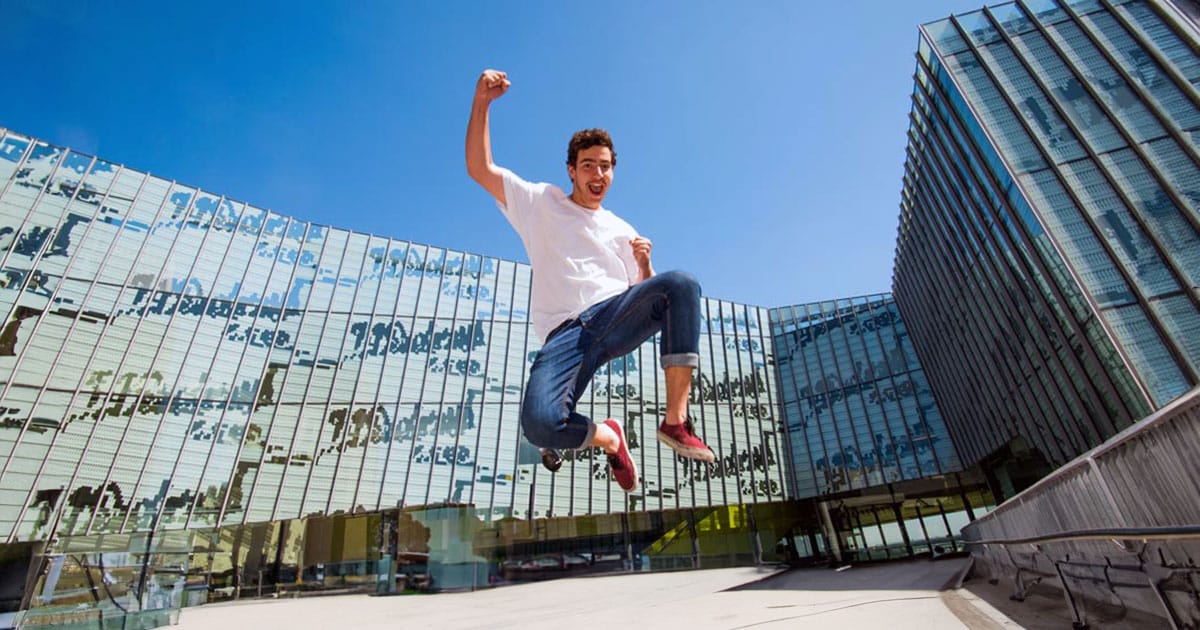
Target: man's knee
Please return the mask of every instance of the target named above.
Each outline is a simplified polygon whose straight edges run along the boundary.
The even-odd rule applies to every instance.
[[[701,293],[700,285],[696,277],[692,274],[688,272],[676,270],[672,270],[659,274],[664,282],[670,286],[672,291],[682,295],[699,297]]]
[[[561,414],[543,405],[531,404],[522,405],[521,424],[523,432],[527,440],[536,446],[543,447],[551,446],[551,440],[556,428],[562,421]]]

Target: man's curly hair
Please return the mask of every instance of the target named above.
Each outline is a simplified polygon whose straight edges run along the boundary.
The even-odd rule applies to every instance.
[[[581,130],[575,133],[569,142],[567,156],[567,165],[575,166],[578,152],[596,146],[604,146],[609,148],[612,154],[612,163],[615,167],[617,155],[610,136],[606,130],[597,128]]]

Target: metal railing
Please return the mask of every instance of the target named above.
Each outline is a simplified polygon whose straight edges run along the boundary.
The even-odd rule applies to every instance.
[[[1015,581],[1014,599],[1023,600],[1030,584],[1047,579],[1058,582],[1078,627],[1086,627],[1089,602],[1121,607],[1160,617],[1172,628],[1200,628],[1200,491],[1200,386],[1076,459],[964,528],[962,534],[980,571],[994,577],[1009,576]]]

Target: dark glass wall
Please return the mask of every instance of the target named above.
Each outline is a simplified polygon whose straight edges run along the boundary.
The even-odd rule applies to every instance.
[[[779,308],[770,311],[777,355],[780,398],[787,424],[796,498],[816,497],[939,475],[962,469],[916,356],[904,322],[891,295],[873,295]]]
[[[893,288],[898,304],[911,323],[913,339],[965,463],[975,463],[1020,441],[1035,449],[1041,461],[1061,465],[1195,385],[1200,373],[1200,130],[1200,70],[1194,32],[1184,29],[1174,8],[1162,2],[1036,1],[1004,4],[924,25],[920,35]]]

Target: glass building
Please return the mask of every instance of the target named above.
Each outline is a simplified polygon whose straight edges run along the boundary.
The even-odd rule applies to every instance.
[[[770,309],[781,404],[788,440],[791,478],[789,497],[813,500],[825,535],[813,544],[830,544],[827,554],[862,559],[886,559],[931,550],[938,540],[953,549],[958,530],[990,503],[976,471],[963,471],[917,358],[900,312],[891,294],[880,294]]]
[[[527,320],[529,266],[305,223],[9,133],[2,144],[10,179],[2,201],[9,248],[2,264],[8,318],[0,351],[3,389],[0,411],[7,464],[0,472],[0,529],[11,541],[38,537],[55,517],[61,534],[201,527],[433,503],[472,503],[483,520],[751,502],[784,497],[781,452],[767,362],[769,338],[763,310],[708,299],[703,347],[705,362],[693,408],[719,459],[711,470],[678,467],[652,435],[662,381],[653,342],[601,370],[581,407],[585,414],[626,419],[646,488],[628,497],[607,479],[603,459],[573,458],[554,479],[538,480],[536,449],[521,446],[516,419],[526,367],[538,349]],[[111,501],[78,500],[84,494],[111,497]]]
[[[964,465],[983,464],[1006,497],[1059,464],[1069,461],[1200,382],[1200,63],[1195,23],[1171,2],[1138,0],[1021,0],[926,24],[920,31],[893,286],[896,302],[908,319],[912,340]]]
[[[889,294],[771,309],[782,401],[790,441],[794,494],[798,498],[830,495],[960,471],[960,466],[894,300]]]
[[[581,413],[622,419],[644,483],[629,496],[612,483],[600,452],[572,451],[554,475],[542,467],[539,451],[521,438],[517,416],[527,370],[539,347],[528,319],[530,268],[525,264],[313,224],[0,129],[0,473],[0,536],[34,565],[24,606],[79,604],[56,595],[95,582],[94,568],[122,590],[108,599],[132,598],[148,610],[246,594],[348,585],[471,587],[520,578],[549,553],[557,571],[574,566],[648,569],[739,564],[861,550],[885,557],[912,555],[958,535],[948,519],[991,500],[943,479],[960,468],[918,369],[896,307],[885,295],[773,310],[707,298],[691,412],[718,459],[710,465],[679,458],[652,437],[666,406],[655,338],[598,372],[580,403]],[[841,511],[818,502],[883,484],[925,482],[900,493],[886,491],[889,510]],[[784,422],[781,403],[801,416]],[[786,345],[786,359],[775,365],[778,345]]]

